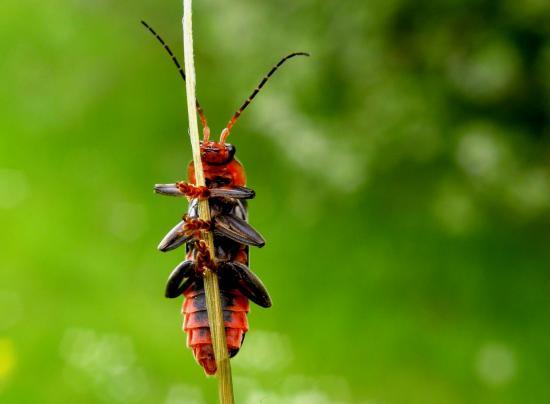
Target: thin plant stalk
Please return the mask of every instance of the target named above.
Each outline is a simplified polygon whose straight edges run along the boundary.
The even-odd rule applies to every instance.
[[[205,268],[204,275],[204,285],[206,297],[207,309],[215,358],[217,366],[217,372],[220,404],[234,404],[231,368],[229,356],[227,348],[225,331],[218,279],[217,275],[212,268]],[[189,133],[191,142],[195,174],[196,186],[205,186],[205,181],[203,167],[200,152],[200,144],[196,108],[196,97],[195,93],[196,81],[194,62],[192,26],[192,0],[183,0],[183,7],[184,11],[182,21],[183,27],[184,65],[187,78],[186,83],[186,93],[189,122]],[[211,220],[208,199],[199,199],[199,218],[207,221]],[[213,239],[212,233],[208,231],[203,231],[202,236],[208,246],[211,257],[215,259]]]

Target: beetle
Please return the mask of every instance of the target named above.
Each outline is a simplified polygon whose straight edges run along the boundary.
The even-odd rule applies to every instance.
[[[157,184],[154,188],[156,193],[171,196],[187,197],[189,204],[187,214],[167,233],[157,248],[164,253],[186,244],[186,259],[175,267],[168,279],[164,296],[175,299],[183,294],[185,299],[182,309],[184,320],[183,328],[187,335],[187,344],[193,351],[196,360],[210,376],[217,370],[209,327],[203,279],[204,266],[215,270],[219,281],[228,352],[230,357],[235,356],[241,347],[248,328],[247,314],[250,309],[249,300],[264,308],[270,307],[272,302],[267,290],[260,279],[249,268],[249,246],[261,247],[265,245],[265,240],[248,222],[247,201],[255,197],[255,192],[246,186],[246,175],[244,167],[235,157],[236,147],[226,142],[230,132],[240,116],[269,79],[286,61],[296,56],[310,56],[304,52],[295,52],[284,57],[272,68],[233,116],[221,133],[219,142],[210,140],[210,130],[203,110],[197,100],[196,107],[203,129],[203,139],[199,144],[205,179],[205,186],[196,186],[194,166],[192,160],[188,166],[188,180],[169,184]],[[143,25],[155,36],[169,55],[184,81],[185,74],[180,64],[168,45],[146,22],[142,21]],[[201,198],[209,198],[211,221],[200,220],[198,212],[198,205]],[[215,257],[210,257],[205,241],[200,238],[200,231],[213,231]]]

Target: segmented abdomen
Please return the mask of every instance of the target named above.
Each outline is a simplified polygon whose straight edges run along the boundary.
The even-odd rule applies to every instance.
[[[185,299],[182,309],[184,320],[183,328],[187,335],[187,346],[192,349],[197,362],[202,366],[207,374],[214,375],[217,369],[214,355],[206,308],[205,294],[203,285],[194,284],[184,292]],[[239,290],[235,289],[224,290],[220,289],[222,304],[227,346],[230,358],[236,355],[240,348],[245,335],[248,330],[247,314],[249,310],[249,301]]]

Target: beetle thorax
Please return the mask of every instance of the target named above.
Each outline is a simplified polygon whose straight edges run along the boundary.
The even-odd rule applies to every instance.
[[[235,150],[234,146],[227,144],[223,144],[210,142],[205,145],[201,144],[201,157],[206,185],[210,188],[238,186],[246,186],[246,176],[244,168],[240,162],[234,158]],[[193,162],[190,162],[188,169],[188,178],[189,182],[195,184],[195,172]]]

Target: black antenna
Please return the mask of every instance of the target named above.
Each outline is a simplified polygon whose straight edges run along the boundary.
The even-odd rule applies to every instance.
[[[179,62],[168,45],[165,42],[159,34],[149,25],[145,21],[141,20],[142,25],[143,25],[153,34],[163,47],[166,51],[175,65],[185,83],[186,77],[184,71]],[[210,132],[204,112],[197,99],[196,102],[196,109],[198,113],[203,127],[203,131],[204,141],[208,141],[209,134]]]
[[[301,52],[296,52],[288,55],[281,59],[268,73],[262,80],[260,83],[239,109],[234,115],[228,123],[226,127],[222,132],[220,139],[220,143],[224,143],[232,127],[235,123],[241,114],[247,107],[273,74],[288,60],[296,56],[310,56],[309,53]]]

